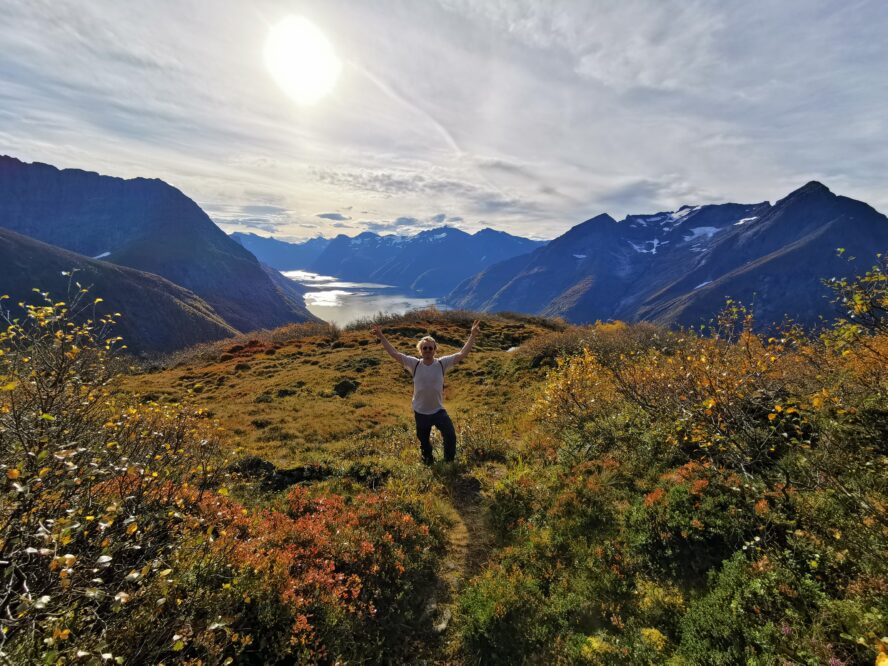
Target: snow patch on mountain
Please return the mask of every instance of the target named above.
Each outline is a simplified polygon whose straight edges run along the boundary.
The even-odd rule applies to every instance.
[[[638,244],[628,240],[627,241],[633,248],[636,252],[655,255],[658,247],[669,243],[669,241],[662,241],[658,239],[654,239]]]
[[[96,259],[101,259],[107,257],[111,254],[109,251],[107,251],[93,257],[91,258]]]
[[[738,226],[754,221],[758,219],[758,216],[752,216],[754,217],[749,217],[741,219],[733,224],[735,225],[733,226]]]
[[[682,220],[686,217],[700,210],[701,206],[696,206],[694,207],[684,208],[678,211],[673,212],[669,214],[669,221],[674,223]]]
[[[716,227],[697,227],[689,230],[691,234],[690,236],[684,236],[683,239],[687,242],[691,242],[701,238],[705,238],[708,239],[721,230]]]

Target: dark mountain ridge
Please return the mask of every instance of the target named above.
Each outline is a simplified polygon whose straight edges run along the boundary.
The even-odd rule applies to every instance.
[[[203,299],[230,325],[240,331],[275,327],[286,323],[313,320],[301,301],[302,291],[292,282],[274,280],[252,254],[217,227],[197,204],[177,189],[160,180],[139,178],[127,180],[75,169],[60,169],[41,163],[27,164],[11,157],[0,156],[0,226],[83,255],[157,274],[192,291]]]
[[[34,303],[32,289],[36,287],[48,292],[56,299],[67,300],[70,278],[62,273],[74,271],[74,280],[91,289],[89,299],[100,297],[104,300],[97,308],[98,313],[123,312],[113,332],[122,336],[129,349],[134,352],[167,352],[200,343],[232,336],[238,332],[223,320],[208,304],[193,293],[159,276],[83,256],[0,227],[0,291],[11,297],[3,306],[14,309],[19,301]]]
[[[832,312],[821,278],[847,276],[861,269],[836,256],[836,248],[845,247],[849,254],[870,262],[876,253],[888,249],[888,218],[862,202],[833,194],[822,183],[810,182],[776,203],[703,205],[648,215],[631,215],[618,222],[603,214],[580,224],[529,255],[497,264],[463,282],[448,295],[447,302],[452,306],[493,311],[508,310],[563,317],[576,323],[620,318],[627,321],[650,320],[658,323],[695,325],[711,317],[729,297],[754,305],[759,321],[766,323],[789,316],[809,326]]]

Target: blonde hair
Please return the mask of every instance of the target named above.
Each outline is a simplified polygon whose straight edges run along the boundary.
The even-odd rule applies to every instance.
[[[418,341],[416,345],[417,351],[422,352],[421,348],[423,343],[430,342],[433,344],[435,349],[437,349],[437,343],[433,337],[427,335],[422,338]]]

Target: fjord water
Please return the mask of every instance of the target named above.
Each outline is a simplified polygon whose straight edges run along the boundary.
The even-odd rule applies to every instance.
[[[412,309],[434,306],[440,309],[444,307],[436,298],[420,297],[404,293],[400,288],[389,285],[343,281],[333,276],[326,276],[304,271],[282,271],[284,276],[309,289],[305,295],[306,309],[314,315],[328,322],[343,326],[379,313],[400,314]]]

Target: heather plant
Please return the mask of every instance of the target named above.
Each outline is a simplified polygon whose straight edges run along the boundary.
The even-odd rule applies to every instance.
[[[41,293],[39,305],[22,304],[23,318],[7,315],[0,342],[0,655],[14,663],[162,663],[267,663],[372,662],[409,653],[429,628],[424,612],[442,542],[440,528],[430,528],[426,505],[411,494],[311,492],[297,485],[282,499],[245,503],[230,496],[233,480],[222,451],[225,434],[203,411],[183,404],[133,401],[117,389],[119,339],[109,334],[115,317],[93,315],[100,299],[87,302],[87,290],[81,290],[66,304]]]
[[[494,534],[502,543],[509,543],[522,539],[525,535],[521,528],[525,522],[539,510],[547,490],[538,477],[538,470],[519,462],[501,479],[497,480],[487,495],[487,519]]]
[[[499,480],[490,507],[497,507],[503,547],[492,555],[489,566],[463,591],[460,643],[467,661],[488,661],[512,645],[522,645],[522,660],[551,663],[868,664],[885,644],[888,539],[886,463],[888,432],[888,337],[885,330],[885,260],[857,280],[831,281],[845,314],[832,328],[813,335],[789,323],[762,333],[745,307],[731,301],[706,330],[669,332],[614,323],[549,336],[524,350],[533,358],[552,358],[555,364],[533,410],[544,447],[526,462],[556,469],[525,468]],[[524,603],[532,622],[513,620],[511,606]],[[504,647],[507,621],[523,634]]]
[[[141,399],[126,397],[112,321],[85,292],[63,304],[43,294],[0,334],[0,652],[12,663],[367,663],[447,660],[459,663],[700,664],[870,664],[884,636],[888,600],[885,447],[888,436],[888,336],[878,323],[885,282],[874,268],[865,281],[834,282],[845,317],[832,328],[812,335],[788,324],[763,334],[743,306],[731,302],[706,331],[670,331],[648,324],[601,323],[582,327],[491,318],[488,353],[461,365],[452,385],[477,397],[489,383],[503,394],[461,404],[458,463],[420,466],[411,421],[393,419],[384,400],[396,375],[381,377],[353,330],[306,329],[263,334],[181,356],[188,367],[156,376],[141,374],[125,381],[152,384]],[[384,318],[403,340],[431,330],[447,345],[473,313],[428,311]],[[254,429],[254,464],[233,468],[223,459],[230,440],[196,401],[233,420],[235,437]],[[336,435],[316,428],[332,414],[363,425]],[[354,394],[342,399],[328,390],[344,377],[359,377]],[[528,366],[539,355],[550,372]]]

